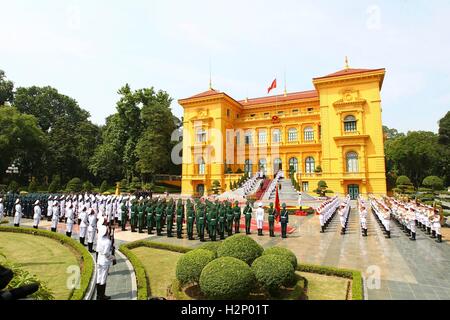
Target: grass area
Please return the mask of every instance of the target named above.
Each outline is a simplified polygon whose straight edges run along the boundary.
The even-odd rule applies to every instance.
[[[18,265],[23,269],[35,275],[40,280],[46,282],[48,286],[54,294],[54,298],[58,300],[64,300],[68,299],[70,292],[66,284],[68,277],[72,274],[66,273],[68,267],[73,265],[78,266],[80,265],[71,249],[50,238],[32,236],[25,234],[5,232],[0,232],[0,252],[5,256],[7,260]],[[5,258],[0,255],[0,263]]]
[[[308,300],[347,300],[347,292],[349,285],[350,279],[340,277],[323,275],[319,274],[302,272],[296,272],[307,280],[307,290],[306,295]],[[348,296],[351,297],[351,292],[349,292]]]
[[[139,247],[131,250],[141,262],[144,267],[150,282],[150,296],[166,297],[167,293],[167,288],[170,287],[175,277],[176,264],[182,253],[180,253],[164,250],[145,247]]]

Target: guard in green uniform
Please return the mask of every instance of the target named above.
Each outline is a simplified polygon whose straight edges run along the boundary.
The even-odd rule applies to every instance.
[[[136,232],[135,228],[136,228],[138,216],[138,204],[134,200],[133,203],[131,207],[131,217],[130,221],[131,227],[131,232]]]
[[[218,223],[219,235],[221,240],[225,239],[225,228],[226,222],[225,224],[226,214],[226,209],[225,204],[219,204],[219,212]]]
[[[205,221],[205,205],[201,204],[197,210],[197,215],[196,219],[197,225],[197,232],[201,242],[203,242],[205,241],[204,237]]]
[[[121,206],[121,223],[122,231],[126,231],[126,227],[128,216],[128,208],[125,200],[123,200]]]
[[[238,233],[240,233],[240,223],[241,213],[241,209],[239,206],[239,202],[237,201],[235,201],[235,205],[233,209],[234,215],[235,231],[236,235]]]
[[[143,199],[142,196],[139,200],[138,209],[138,223],[139,233],[143,233],[143,231],[145,220],[145,206],[143,202]]]
[[[160,205],[159,203],[156,209],[156,214],[155,218],[156,222],[156,227],[157,235],[160,236],[162,235],[162,224],[163,208],[163,204],[161,203]]]
[[[194,208],[191,202],[188,200],[189,201],[187,204],[187,231],[188,239],[190,240],[194,240],[193,233],[194,226],[195,214]]]
[[[243,212],[245,217],[246,233],[248,235],[252,234],[251,233],[250,229],[251,229],[252,210],[252,208],[250,204],[251,203],[247,201],[246,207],[244,208],[244,212]]]
[[[270,237],[275,237],[274,231],[275,219],[275,211],[273,207],[274,205],[271,201],[270,206],[270,207],[268,211],[268,217],[269,227]]]
[[[286,208],[286,205],[287,204],[283,203],[280,215],[281,228],[282,234],[282,238],[287,238],[287,226],[289,221],[289,217],[288,212]]]
[[[154,223],[154,219],[155,203],[151,201],[150,202],[147,207],[147,230],[148,234],[153,234]]]
[[[231,203],[227,203],[226,212],[227,228],[228,236],[230,236],[232,235],[233,225],[233,208],[231,207]]]
[[[216,241],[217,223],[217,212],[218,208],[217,206],[213,206],[210,213],[209,218],[208,225],[209,223],[209,234],[211,241]]]
[[[184,215],[184,208],[183,203],[181,199],[179,199],[177,205],[176,223],[177,225],[177,238],[180,239],[182,238],[182,234]]]
[[[172,201],[171,201],[166,210],[167,228],[167,237],[174,237],[172,236],[173,222],[174,219],[173,212],[174,214],[173,205]]]

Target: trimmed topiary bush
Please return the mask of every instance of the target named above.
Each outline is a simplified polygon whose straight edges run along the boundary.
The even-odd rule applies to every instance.
[[[67,183],[66,187],[66,191],[69,192],[80,192],[82,189],[82,183],[80,179],[78,178],[73,178]]]
[[[253,263],[251,267],[260,286],[266,290],[272,295],[276,294],[282,286],[290,286],[294,284],[295,280],[295,270],[293,267],[291,262],[285,256],[273,254],[267,254],[256,259]]]
[[[295,254],[290,250],[286,248],[280,247],[273,247],[266,249],[263,253],[263,255],[276,255],[284,257],[288,259],[292,265],[294,269],[296,269],[298,264],[297,258]]]
[[[423,179],[422,185],[433,190],[434,191],[443,190],[444,188],[444,183],[442,179],[436,176],[429,176]]]
[[[201,291],[210,299],[231,300],[247,298],[254,286],[255,280],[255,276],[250,267],[244,262],[238,259],[231,257],[221,257],[209,263],[202,271],[199,282]]]
[[[219,242],[208,242],[200,247],[199,249],[203,249],[208,250],[214,253],[215,258],[217,258],[217,252],[221,245],[221,243]]]
[[[243,234],[238,234],[230,237],[225,240],[222,244],[217,251],[217,257],[232,257],[236,258],[245,262],[250,266],[256,258],[260,257],[264,250],[256,241],[249,237]]]
[[[177,263],[176,272],[176,276],[181,285],[191,284],[198,283],[203,269],[206,265],[215,259],[215,255],[213,251],[202,249],[197,249],[187,253],[180,257]]]

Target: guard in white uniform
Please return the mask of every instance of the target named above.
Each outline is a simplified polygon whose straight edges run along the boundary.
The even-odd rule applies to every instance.
[[[85,207],[83,207],[81,212],[79,216],[80,222],[80,231],[79,238],[80,242],[84,247],[85,243],[85,239],[88,225],[88,219],[87,208]]]
[[[52,215],[52,219],[51,230],[52,232],[56,232],[57,230],[57,226],[59,221],[60,215],[59,201],[55,201],[53,202]]]
[[[0,223],[3,220],[4,216],[4,205],[3,200],[4,199],[0,198]]]
[[[258,235],[261,236],[263,236],[263,232],[264,216],[264,212],[263,205],[261,202],[258,204],[258,208],[256,211],[256,219],[258,231]]]
[[[434,211],[434,218],[432,222],[433,224],[437,239],[435,241],[438,243],[442,243],[441,224],[441,215],[440,215],[438,210],[436,208]]]
[[[416,214],[413,208],[414,207],[409,207],[408,216],[409,214],[409,223],[411,235],[410,240],[415,241],[416,241]]]
[[[39,224],[41,219],[42,210],[40,206],[40,202],[41,201],[37,200],[36,201],[34,204],[33,224],[33,228],[38,229]]]
[[[99,238],[96,249],[98,254],[97,263],[97,278],[96,280],[97,300],[107,300],[111,298],[105,295],[106,287],[106,283],[109,269],[115,259],[115,258],[112,254],[112,242],[109,236],[109,230],[106,225],[102,225],[99,229]]]
[[[47,204],[47,221],[51,221],[52,215],[53,201],[53,197],[51,195],[48,197]]]
[[[365,206],[366,205],[361,204],[360,209],[360,219],[362,231],[362,236],[367,237],[367,210]]]
[[[15,211],[14,218],[14,225],[15,227],[19,227],[20,225],[21,219],[23,215],[22,210],[21,204],[20,203],[20,199],[18,199],[15,201],[15,205],[14,210]]]
[[[66,236],[71,237],[74,223],[75,221],[75,216],[74,207],[72,204],[67,208],[66,213],[67,217],[66,226]]]
[[[94,210],[92,208],[91,211],[88,217],[88,226],[87,231],[88,249],[90,253],[94,252],[93,247],[95,235],[97,228],[97,217]]]

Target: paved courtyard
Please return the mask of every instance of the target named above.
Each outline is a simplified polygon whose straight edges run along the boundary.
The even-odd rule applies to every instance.
[[[299,217],[290,217],[292,225],[296,227],[296,231],[284,240],[280,237],[270,238],[267,233],[261,238],[253,233],[252,237],[265,247],[276,246],[283,246],[292,250],[301,262],[361,270],[365,279],[366,298],[370,300],[387,299],[395,299],[408,300],[417,299],[450,300],[450,247],[447,239],[443,238],[443,243],[439,244],[418,230],[417,241],[410,241],[406,235],[392,222],[391,239],[386,239],[380,227],[370,212],[368,220],[368,237],[362,237],[359,225],[359,217],[355,209],[352,209],[349,220],[347,235],[340,235],[339,219],[336,215],[324,234],[319,233],[320,228],[317,216]],[[193,247],[201,245],[200,241],[152,236],[151,240]]]
[[[392,299],[411,300],[415,299],[450,300],[450,248],[445,228],[443,243],[439,244],[421,231],[417,232],[417,241],[410,241],[406,235],[393,222],[391,229],[391,239],[386,239],[380,227],[370,212],[368,218],[368,237],[362,237],[359,225],[359,217],[355,209],[356,204],[352,202],[353,208],[349,217],[348,232],[345,236],[340,235],[339,219],[336,215],[324,234],[319,233],[319,220],[317,216],[300,217],[296,216],[290,216],[290,224],[295,227],[295,231],[284,240],[277,234],[277,238],[269,238],[267,231],[263,237],[258,237],[254,230],[252,237],[265,247],[278,246],[283,246],[292,250],[301,262],[361,270],[365,279],[365,289],[366,299],[372,300],[385,299]],[[129,299],[136,294],[131,273],[126,264],[126,260],[118,256],[118,264],[110,269],[110,277],[108,281],[107,292],[114,299]],[[116,244],[143,239],[147,239],[184,246],[195,247],[202,245],[198,240],[192,241],[185,239],[170,238],[138,233],[124,232],[116,228]],[[49,222],[42,221],[41,228],[49,228]],[[59,232],[64,232],[64,225],[60,223]],[[31,220],[25,220],[23,225],[31,225]],[[74,233],[78,231],[76,227]]]

